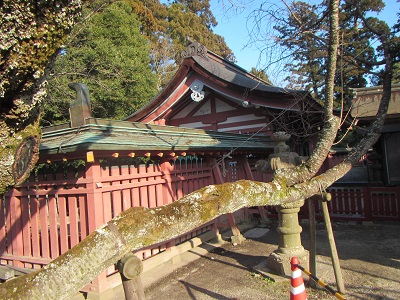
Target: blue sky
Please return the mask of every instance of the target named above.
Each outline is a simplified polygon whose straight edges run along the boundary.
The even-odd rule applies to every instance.
[[[259,66],[259,51],[253,47],[245,47],[248,40],[248,32],[246,26],[246,18],[253,9],[258,7],[264,0],[211,0],[211,9],[219,24],[214,28],[214,32],[224,37],[227,44],[233,51],[237,60],[237,64],[247,70]],[[395,0],[388,0],[383,2],[385,2],[386,6],[383,12],[378,16],[387,21],[389,25],[393,25],[397,19],[397,14],[400,10],[400,3]],[[239,3],[248,2],[252,2],[251,6],[238,6],[236,10],[226,11],[231,2]],[[279,85],[281,80],[278,74],[275,78],[269,74],[267,69],[267,73],[274,84]],[[277,3],[279,1],[273,0],[271,2]],[[317,3],[320,1],[311,1]]]

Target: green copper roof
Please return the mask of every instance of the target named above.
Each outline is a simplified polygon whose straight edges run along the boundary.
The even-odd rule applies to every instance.
[[[86,150],[125,151],[155,150],[196,151],[229,151],[234,149],[238,151],[267,151],[273,149],[273,143],[269,137],[256,135],[255,136],[208,131],[197,129],[185,128],[168,126],[152,125],[140,123],[108,120],[91,118],[86,120],[86,124],[78,128],[69,128],[69,126],[55,126],[44,128],[40,149],[40,153],[52,154],[72,152]]]

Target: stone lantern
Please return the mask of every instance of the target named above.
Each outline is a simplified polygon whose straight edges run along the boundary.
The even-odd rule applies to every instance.
[[[267,269],[279,275],[284,275],[291,276],[291,271],[290,261],[293,256],[297,256],[303,265],[308,265],[308,252],[301,244],[301,239],[300,235],[302,228],[299,224],[298,213],[304,204],[304,200],[281,205],[277,207],[279,223],[277,229],[280,235],[280,240],[278,248],[267,258],[266,265]],[[257,162],[258,169],[264,172],[268,172],[275,171],[282,168],[291,168],[302,163],[302,159],[297,153],[289,151],[289,146],[285,143],[290,139],[291,135],[285,132],[275,132],[271,138],[276,144],[274,148],[274,153],[269,156],[267,161],[261,161]]]

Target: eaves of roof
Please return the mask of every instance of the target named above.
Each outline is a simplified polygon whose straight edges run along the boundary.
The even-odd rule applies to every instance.
[[[184,61],[180,66],[178,70],[165,88],[162,90],[151,100],[134,113],[124,119],[125,120],[129,120],[133,119],[135,121],[140,121],[148,112],[152,111],[157,107],[162,104],[162,102],[169,98],[168,97],[186,77],[194,64],[194,60],[189,58],[184,60]]]
[[[247,72],[242,69],[234,64],[220,58],[216,55],[209,51],[207,58],[200,56],[193,56],[193,58],[198,65],[199,66],[211,74],[219,79],[237,86],[237,87],[254,91],[282,94],[291,94],[308,93],[305,91],[288,89],[275,86],[271,85],[266,82]]]
[[[376,117],[383,92],[383,86],[382,85],[378,86],[362,88],[353,88],[354,92],[355,92],[354,97],[352,100],[352,104],[351,113],[352,117],[363,120],[374,120]],[[387,119],[392,118],[397,119],[400,113],[400,84],[393,84],[391,90],[391,96],[387,113]]]
[[[87,124],[78,128],[60,128],[56,126],[52,129],[51,127],[44,130],[40,147],[40,153],[49,155],[82,151],[104,150],[105,151],[165,151],[169,150],[178,151],[229,151],[234,150],[242,152],[252,151],[263,152],[273,150],[273,143],[269,137],[263,136],[254,136],[208,131],[197,129],[185,128],[118,121],[91,118],[87,120]]]

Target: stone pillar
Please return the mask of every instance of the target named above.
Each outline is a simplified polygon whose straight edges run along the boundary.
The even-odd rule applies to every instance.
[[[282,205],[277,207],[279,223],[277,229],[280,235],[280,242],[277,250],[273,251],[267,259],[266,265],[267,269],[279,275],[291,276],[291,264],[290,266],[291,257],[295,256],[298,257],[302,265],[308,266],[308,252],[302,247],[300,234],[303,230],[299,224],[298,215],[300,208],[304,205],[304,201],[300,201]],[[289,151],[289,146],[284,143],[290,139],[290,134],[283,132],[275,132],[271,138],[276,144],[274,148],[274,153],[268,157],[268,162],[257,162],[257,165],[262,166],[264,172],[267,167],[271,171],[275,171],[282,168],[292,168],[302,162],[302,158],[297,153]]]
[[[267,262],[266,264],[267,268],[279,275],[285,275],[290,276],[291,270],[290,260],[294,256],[298,257],[302,265],[307,266],[308,264],[308,251],[305,250],[301,243],[301,238],[300,234],[303,228],[299,225],[298,216],[299,209],[304,205],[304,201],[298,201],[300,202],[291,203],[284,205],[282,205],[277,208],[278,212],[278,221],[279,223],[277,229],[280,235],[280,241],[277,249],[267,258]]]

